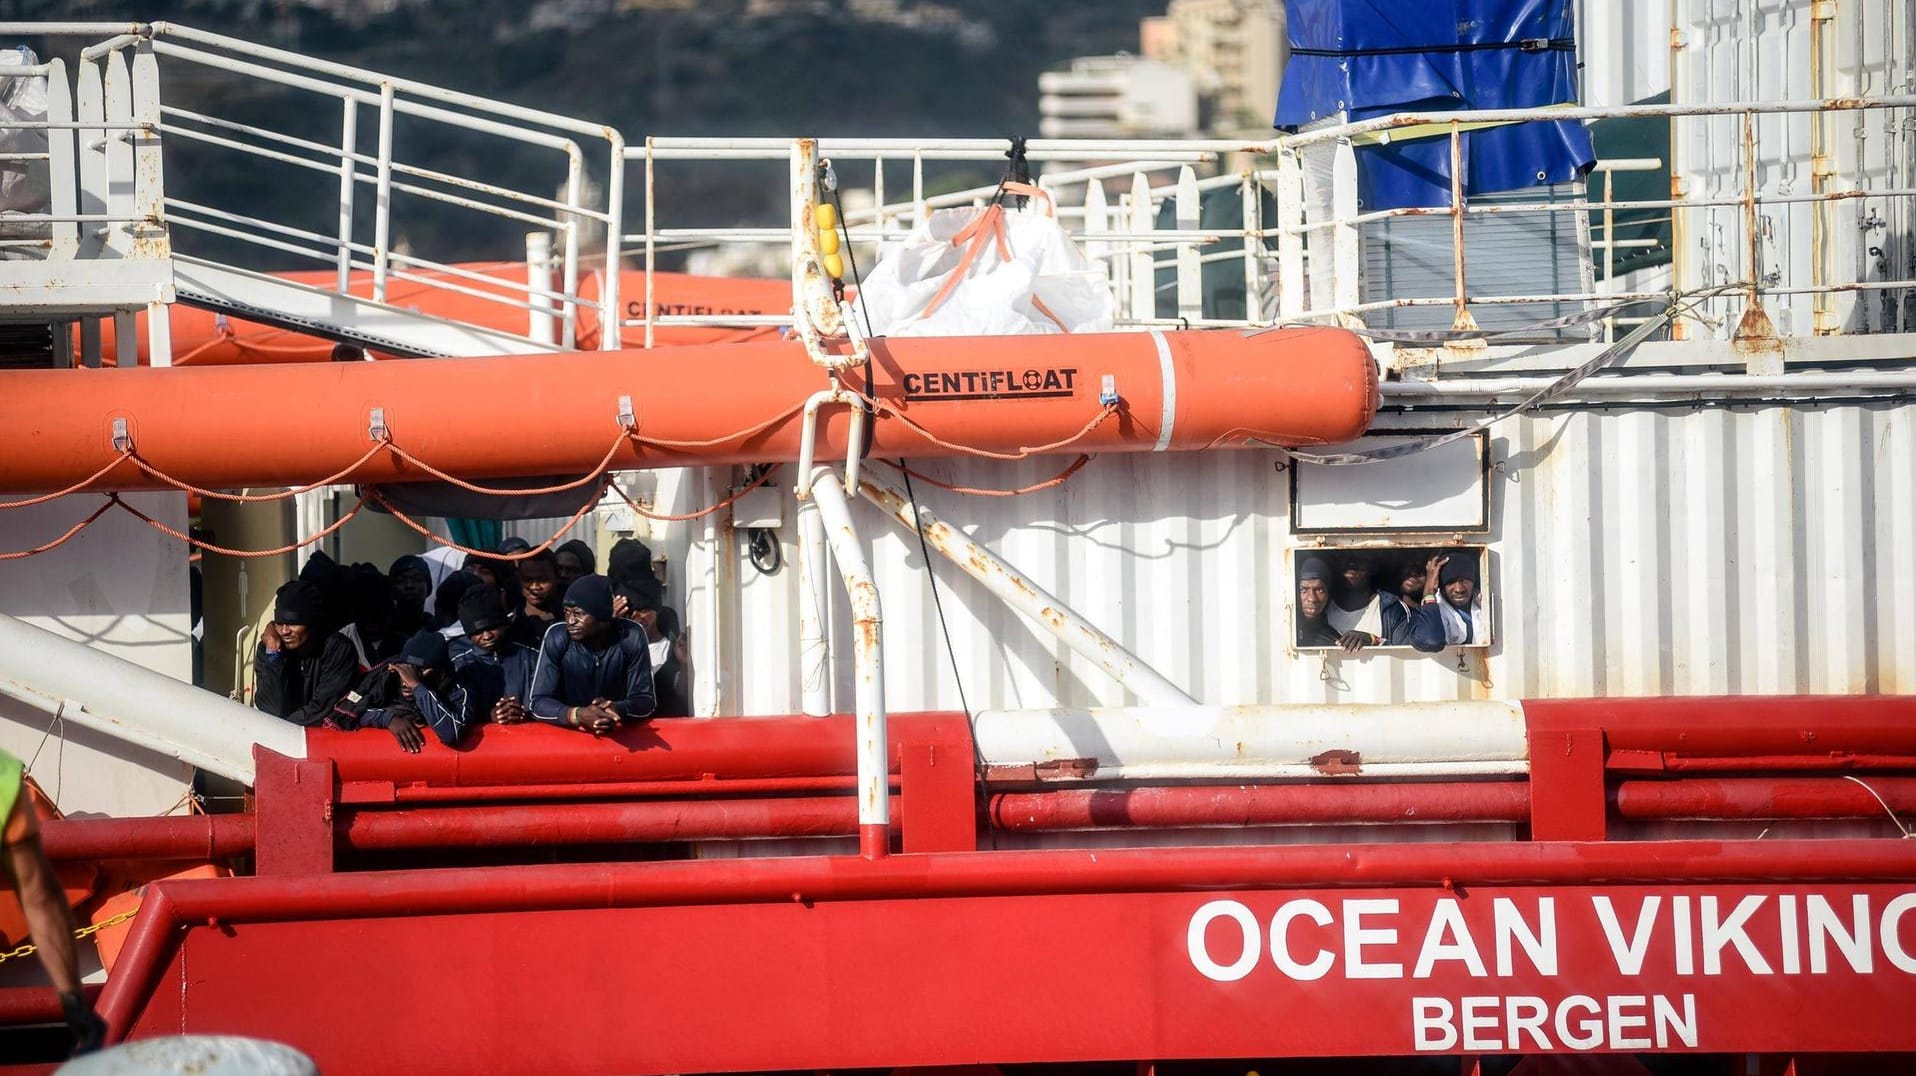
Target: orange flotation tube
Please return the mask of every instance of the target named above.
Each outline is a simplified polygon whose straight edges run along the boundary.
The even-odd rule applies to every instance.
[[[587,473],[608,459],[614,468],[791,461],[800,451],[802,406],[828,379],[793,340],[741,344],[488,358],[198,368],[19,371],[0,375],[0,427],[9,430],[8,456],[0,480],[7,492],[63,489],[114,463],[114,420],[122,420],[135,453],[155,469],[196,486],[220,488],[303,485],[346,470],[340,481],[401,482],[428,478],[406,455],[453,475],[505,477]],[[1378,404],[1377,367],[1364,341],[1336,328],[1295,328],[1248,336],[1233,330],[1001,337],[905,338],[875,341],[873,391],[878,407],[869,453],[879,456],[1189,450],[1256,443],[1292,446],[1345,441],[1364,432]],[[850,425],[848,407],[821,410],[817,456],[843,458]],[[88,489],[159,489],[156,479],[124,459]],[[394,447],[369,453],[375,408]],[[628,400],[635,430],[623,433],[619,415]]]
[[[323,362],[331,359],[333,340],[178,303],[168,310],[176,366]],[[652,274],[652,305],[657,315],[783,315],[791,311],[791,286],[788,280],[716,277],[664,272]],[[409,279],[391,279],[387,291],[387,303],[443,318],[518,333],[527,332],[529,311]],[[462,263],[458,268],[499,280],[497,287],[440,271],[408,270],[413,275],[440,280],[523,304],[527,269],[523,262]],[[776,338],[781,331],[774,327],[678,326],[655,326],[655,346],[674,346]],[[621,302],[625,319],[640,319],[645,311],[646,273],[629,270],[620,274]],[[582,307],[578,314],[577,347],[598,348],[600,323],[597,310]],[[330,291],[336,288],[334,270],[280,272],[273,276]],[[602,288],[602,275],[594,271],[580,280],[580,298],[596,303]],[[363,297],[372,295],[371,273],[357,270],[350,278],[349,293]],[[150,360],[144,313],[137,320],[138,361],[145,366]],[[643,325],[624,329],[621,341],[628,347],[644,346]],[[114,323],[104,322],[103,355],[114,354]],[[374,351],[374,358],[391,357]]]

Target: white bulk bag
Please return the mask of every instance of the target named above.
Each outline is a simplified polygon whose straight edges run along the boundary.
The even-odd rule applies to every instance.
[[[968,207],[934,211],[902,241],[882,248],[879,263],[858,287],[858,302],[873,334],[895,336],[1009,335],[1111,331],[1114,326],[1114,302],[1103,269],[1087,260],[1057,221],[1048,193],[1026,184],[1006,183],[1004,191],[1034,196],[1043,208],[1011,209],[995,203],[982,209]]]

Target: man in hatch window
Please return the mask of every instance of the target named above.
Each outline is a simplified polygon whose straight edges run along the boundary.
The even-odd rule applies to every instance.
[[[1297,645],[1301,647],[1333,647],[1339,644],[1339,634],[1327,619],[1333,576],[1329,563],[1323,558],[1313,555],[1303,558],[1297,567],[1297,599],[1296,603]]]
[[[638,624],[614,617],[612,591],[605,576],[585,575],[568,587],[563,602],[564,624],[550,627],[541,645],[532,680],[529,708],[536,719],[603,735],[616,730],[622,723],[651,715],[655,707],[655,694],[646,633]]]
[[[1488,640],[1488,624],[1479,589],[1479,555],[1473,550],[1455,550],[1433,556],[1428,563],[1424,595],[1421,603],[1411,618],[1411,644],[1421,652],[1436,653],[1450,646],[1484,645]]]

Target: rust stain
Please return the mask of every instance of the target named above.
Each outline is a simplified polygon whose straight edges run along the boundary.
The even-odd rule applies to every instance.
[[[1361,755],[1356,751],[1345,749],[1331,749],[1314,756],[1309,760],[1309,764],[1320,773],[1329,776],[1341,776],[1361,774]]]
[[[1036,778],[1040,780],[1079,779],[1087,778],[1096,774],[1099,768],[1099,761],[1092,756],[1040,761],[1034,767]]]

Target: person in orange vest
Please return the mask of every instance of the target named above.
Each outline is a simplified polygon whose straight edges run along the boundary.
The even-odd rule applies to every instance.
[[[74,924],[63,888],[40,842],[37,818],[24,789],[24,765],[14,756],[0,750],[0,850],[4,851],[6,873],[18,896],[38,955],[58,993],[67,1023],[75,1039],[75,1054],[99,1049],[105,1034],[105,1025],[83,993],[74,938]]]

